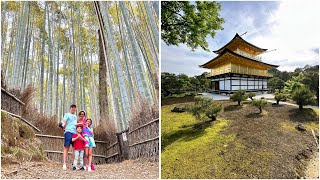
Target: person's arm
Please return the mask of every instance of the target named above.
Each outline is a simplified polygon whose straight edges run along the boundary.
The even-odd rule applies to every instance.
[[[86,139],[81,135],[78,136],[83,140],[81,141],[86,141]]]
[[[88,127],[89,131],[93,134],[95,134],[93,132],[93,128]]]
[[[62,125],[64,130],[66,127],[66,122],[67,122],[64,118],[62,122],[63,123]]]
[[[63,129],[67,128],[66,127],[68,117],[66,113],[63,118],[63,122],[62,120],[63,125],[62,123]]]
[[[73,142],[78,139],[80,135],[78,133],[78,136],[73,138],[72,137],[72,142]]]

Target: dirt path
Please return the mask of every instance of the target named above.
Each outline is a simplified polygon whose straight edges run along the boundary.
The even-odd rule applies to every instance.
[[[308,163],[307,168],[305,174],[305,178],[308,179],[319,179],[319,155],[317,152]]]
[[[92,172],[75,171],[71,170],[70,165],[66,171],[62,170],[62,164],[55,162],[27,162],[22,164],[2,165],[1,174],[1,179],[52,179],[76,179],[80,178],[93,179],[123,179],[127,178],[132,179],[155,179],[159,178],[159,169],[158,163],[152,162],[127,160],[120,163],[107,164],[101,165],[96,165],[96,170]]]

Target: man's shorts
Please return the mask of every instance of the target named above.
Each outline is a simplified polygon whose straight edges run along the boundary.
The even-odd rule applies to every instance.
[[[94,148],[96,147],[96,145],[93,137],[84,136],[86,137],[85,138],[88,142],[89,143],[85,145],[85,147]]]
[[[70,147],[70,145],[73,145],[72,140],[73,133],[69,132],[65,132],[64,135],[64,146],[66,147]]]

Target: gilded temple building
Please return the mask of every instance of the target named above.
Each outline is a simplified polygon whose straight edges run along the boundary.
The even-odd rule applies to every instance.
[[[248,91],[256,92],[260,91],[261,92],[268,91],[267,84],[267,80],[272,77],[272,74],[268,73],[268,70],[279,66],[262,62],[261,57],[257,56],[267,51],[267,49],[263,49],[252,44],[246,41],[237,34],[236,34],[233,39],[224,46],[217,50],[213,51],[215,53],[219,55],[206,63],[199,67],[210,69],[211,70],[209,78],[211,79],[211,91],[219,93],[232,93],[240,89]]]

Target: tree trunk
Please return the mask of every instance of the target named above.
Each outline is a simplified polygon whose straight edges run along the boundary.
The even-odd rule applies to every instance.
[[[9,84],[9,74],[11,59],[12,49],[14,42],[14,38],[15,28],[13,27],[17,19],[17,17],[15,14],[11,25],[10,43],[8,44],[10,44],[8,52],[6,67],[5,72],[5,77],[7,81],[8,86]]]
[[[238,106],[240,106],[241,101],[238,101]]]
[[[60,114],[58,108],[59,103],[58,99],[59,95],[59,65],[60,53],[59,55],[60,50],[60,46],[61,30],[60,32],[61,24],[61,16],[59,19],[58,31],[59,29],[58,42],[57,52],[56,73],[56,90],[55,107],[56,112],[57,110],[56,114],[58,115],[58,122],[59,120]],[[60,6],[60,12],[61,10],[61,4],[59,4]]]
[[[146,9],[148,18],[151,25],[151,28],[154,35],[154,39],[156,40],[156,44],[159,45],[159,34],[158,29],[156,25],[156,20],[155,20],[153,15],[151,11],[151,9],[149,3],[151,2],[147,1],[143,1],[144,4]]]
[[[49,79],[47,83],[48,89],[48,94],[47,92],[48,98],[48,107],[48,113],[51,117],[52,115],[52,111],[53,93],[53,60],[54,62],[53,54],[53,50],[51,30],[51,23],[49,11],[47,11],[48,21],[48,43],[49,63]]]
[[[99,99],[100,113],[100,117],[103,119],[108,118],[108,104],[107,83],[107,79],[106,74],[107,76],[106,67],[106,61],[104,55],[102,42],[102,38],[100,35],[100,30],[98,30],[99,40],[99,80]]]
[[[303,105],[301,104],[299,104],[299,110],[303,110]]]
[[[216,117],[214,116],[209,117],[211,118],[211,121],[215,121],[216,119]]]
[[[75,2],[72,2],[71,14],[72,28],[72,49],[73,65],[73,83],[74,87],[72,103],[75,104],[77,104],[77,100],[76,97],[78,97],[78,91],[77,76],[77,72],[76,68],[77,64],[76,63],[75,46],[75,40],[74,35],[75,37],[74,28],[74,24],[73,11],[74,5],[73,3]]]
[[[41,67],[40,84],[40,113],[42,114],[44,113],[43,108],[43,100],[44,96],[43,98],[44,81],[44,59],[45,43],[45,23],[47,7],[47,2],[45,2],[45,8],[44,17],[44,21],[42,29],[42,50],[41,55],[42,59],[41,63]]]
[[[127,8],[125,7],[125,3],[121,1],[120,3],[120,7],[126,26],[130,42],[132,47],[133,53],[133,59],[136,81],[138,89],[142,96],[146,97],[148,101],[149,102],[153,103],[152,95],[151,94],[150,89],[148,86],[147,79],[145,75],[145,69],[142,61],[143,57],[142,58],[138,50],[139,48],[136,40],[134,37],[134,31],[133,31],[131,23],[129,21],[129,16]]]
[[[8,24],[4,23],[7,22],[6,15],[6,9],[8,2],[3,2],[3,7],[1,7],[1,34],[1,47],[2,51],[1,52],[1,56],[4,57],[5,41],[6,41],[7,27]]]

